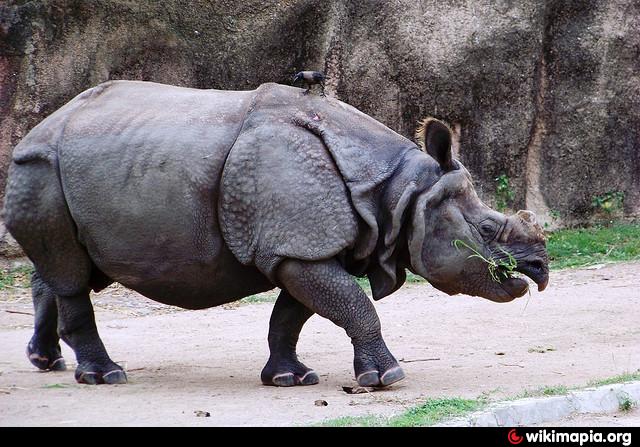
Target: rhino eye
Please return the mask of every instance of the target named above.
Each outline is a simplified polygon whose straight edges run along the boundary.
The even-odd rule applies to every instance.
[[[478,227],[479,231],[484,238],[492,238],[496,232],[498,227],[497,223],[492,220],[487,219],[487,220],[481,222]]]

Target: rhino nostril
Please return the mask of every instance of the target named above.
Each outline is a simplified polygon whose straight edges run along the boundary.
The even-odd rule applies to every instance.
[[[539,271],[544,270],[544,264],[542,261],[538,260],[533,260],[535,261],[530,261],[525,264],[527,264],[529,268]]]
[[[546,264],[541,260],[537,259],[529,261],[526,260],[518,263],[516,270],[526,274],[529,273],[536,275],[544,274],[547,270]]]
[[[533,259],[535,260],[524,261],[516,267],[516,271],[524,274],[533,280],[538,286],[538,290],[541,291],[545,289],[548,283],[549,277],[547,265],[543,260],[539,259]]]

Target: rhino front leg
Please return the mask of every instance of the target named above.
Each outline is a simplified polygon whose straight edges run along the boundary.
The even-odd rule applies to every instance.
[[[295,260],[287,260],[283,262],[278,273],[281,282],[290,294],[311,310],[328,319],[344,329],[352,341],[354,348],[354,366],[356,379],[361,386],[387,386],[404,378],[404,373],[393,356],[389,351],[382,337],[380,322],[373,304],[359,286],[352,276],[348,274],[335,259],[318,262],[307,262]]]
[[[58,296],[57,301],[59,317],[58,322],[58,332],[61,338],[74,350],[78,364],[75,374],[76,382],[90,384],[118,384],[127,382],[126,375],[122,368],[110,359],[98,334],[92,305],[87,291],[74,296]]]
[[[56,300],[56,296],[52,289],[42,280],[37,272],[33,272],[31,281],[34,310],[34,334],[29,342],[27,346],[27,356],[32,364],[42,370],[62,371],[66,369],[66,365],[61,353],[59,342],[59,337],[57,332],[58,314]]]
[[[281,290],[273,310],[270,321],[268,340],[270,351],[270,357],[261,374],[262,383],[266,385],[282,386],[309,385],[317,384],[319,379],[316,373],[298,360],[296,350],[299,334],[304,324],[314,313],[290,295],[286,290]]]

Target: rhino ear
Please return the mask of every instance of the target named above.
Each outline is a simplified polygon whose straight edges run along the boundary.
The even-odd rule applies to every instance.
[[[416,131],[416,140],[423,150],[438,162],[442,170],[446,172],[457,168],[452,159],[451,149],[452,133],[448,126],[443,122],[431,117],[428,117],[421,121]]]

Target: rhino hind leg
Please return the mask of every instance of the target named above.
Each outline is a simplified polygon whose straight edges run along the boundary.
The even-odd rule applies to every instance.
[[[59,352],[57,339],[53,329],[74,350],[78,363],[75,379],[81,383],[122,383],[126,381],[126,376],[120,367],[110,360],[98,335],[89,295],[89,288],[92,281],[92,263],[87,252],[77,238],[77,230],[67,207],[57,170],[57,161],[50,156],[34,156],[25,162],[11,164],[5,199],[5,224],[34,264],[36,273],[32,276],[35,316],[35,328],[34,335],[27,348],[29,359],[39,368],[46,365],[47,369],[57,366],[48,364]]]
[[[61,353],[59,342],[60,337],[74,350],[78,363],[74,378],[80,383],[91,384],[107,384],[126,383],[126,375],[120,366],[111,361],[98,335],[92,306],[89,297],[88,290],[75,296],[65,297],[57,296],[51,288],[35,272],[32,277],[32,286],[35,315],[34,334],[27,346],[27,354],[32,364],[42,370],[62,371],[67,368]]]
[[[75,374],[76,382],[90,384],[118,384],[127,382],[126,375],[122,368],[110,359],[98,334],[92,305],[89,296],[89,292],[87,288],[85,291],[73,296],[57,297],[58,313],[58,332],[61,338],[74,350],[78,364]]]
[[[334,259],[316,262],[307,262],[290,259],[282,262],[277,276],[288,292],[308,308],[343,328],[351,339],[354,347],[354,366],[356,378],[360,386],[384,387],[403,379],[404,374],[397,361],[389,351],[382,337],[380,322],[372,303],[350,274]]]
[[[299,334],[304,324],[314,313],[290,295],[286,290],[282,290],[275,304],[270,321],[268,340],[270,351],[270,357],[261,374],[261,380],[264,385],[281,386],[310,385],[319,383],[319,377],[314,371],[303,364],[297,359],[296,348]]]
[[[61,353],[57,328],[58,313],[56,300],[56,296],[52,289],[43,282],[36,271],[33,272],[31,283],[35,318],[34,327],[34,334],[28,344],[27,349],[27,354],[29,359],[32,364],[42,370],[61,371],[66,370],[66,365]]]

